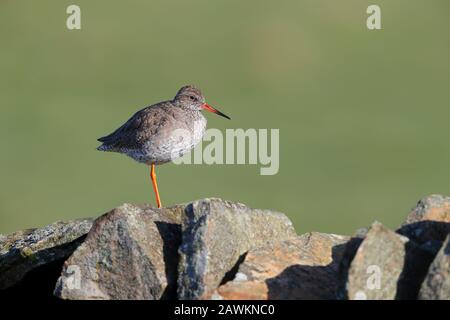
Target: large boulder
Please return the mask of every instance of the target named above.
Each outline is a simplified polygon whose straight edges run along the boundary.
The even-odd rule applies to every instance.
[[[419,299],[428,300],[450,300],[450,235],[448,235],[442,247],[435,258],[430,267],[427,275],[423,283],[419,293]]]
[[[179,250],[180,258],[178,282],[178,298],[183,299],[198,299],[204,296],[208,296],[210,292],[226,281],[232,279],[236,269],[247,251],[256,247],[261,246],[270,241],[288,239],[297,236],[291,222],[285,215],[278,212],[267,210],[251,209],[242,204],[225,201],[218,199],[205,199],[197,201],[186,207],[185,214],[182,221],[182,244]]]
[[[0,238],[0,291],[17,284],[30,272],[37,269],[54,263],[60,261],[61,265],[63,260],[69,257],[72,253],[80,244],[92,225],[92,219],[81,219],[69,221],[59,221],[42,228],[24,230],[16,232]]]
[[[378,222],[374,222],[362,241],[354,242],[359,244],[353,248],[356,250],[348,270],[348,275],[344,279],[346,280],[344,297],[350,299],[389,300],[396,299],[415,299],[419,290],[422,281],[433,256],[429,251],[425,250],[406,237],[398,234],[388,229]]]
[[[248,252],[233,281],[228,282],[220,287],[205,298],[230,300],[239,299],[256,299],[260,300],[273,299],[337,299],[336,293],[338,284],[338,267],[347,242],[349,237],[331,234],[326,234],[313,232],[283,241],[275,241],[263,246],[252,249]]]
[[[64,299],[155,299],[176,298],[176,272],[178,261],[177,249],[180,243],[180,220],[184,210],[184,206],[176,206],[169,208],[157,209],[149,207],[124,204],[97,219],[84,242],[65,263],[61,276],[56,284],[55,295]]]

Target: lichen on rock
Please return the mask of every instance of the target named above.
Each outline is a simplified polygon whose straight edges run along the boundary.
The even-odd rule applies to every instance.
[[[57,260],[68,258],[81,242],[92,226],[93,219],[80,219],[68,221],[59,221],[42,228],[30,229],[16,232],[0,238],[0,289],[6,289],[20,282],[27,273],[34,269]]]

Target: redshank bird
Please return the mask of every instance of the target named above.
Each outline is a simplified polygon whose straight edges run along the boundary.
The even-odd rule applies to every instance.
[[[197,145],[202,139],[206,129],[206,118],[201,114],[202,110],[209,111],[229,119],[229,117],[206,103],[200,89],[194,86],[188,85],[181,88],[173,99],[155,104],[138,111],[125,123],[111,134],[98,139],[102,144],[97,149],[101,151],[117,152],[125,154],[138,162],[146,164],[150,167],[150,175],[158,208],[162,207],[158,189],[155,169],[155,165],[163,164],[182,156]]]

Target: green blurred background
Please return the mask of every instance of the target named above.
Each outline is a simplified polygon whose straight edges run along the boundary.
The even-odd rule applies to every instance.
[[[450,194],[450,20],[450,1],[370,0],[317,1],[208,0],[98,1],[37,1],[1,0],[0,5],[0,234],[23,228],[44,225],[56,220],[99,215],[124,202],[142,203],[154,200],[146,168],[121,155],[96,151],[96,138],[109,133],[141,107],[172,97],[181,85],[192,83],[201,87],[209,102],[232,117],[232,122],[209,114],[209,127],[221,128],[280,128],[280,172],[274,176],[261,176],[257,165],[164,165],[157,169],[163,204],[168,205],[211,196],[239,201],[253,207],[278,209],[288,214],[300,233],[310,230],[349,234],[377,219],[390,227],[396,227],[420,198],[431,193]],[[382,7],[382,31],[369,31],[366,27],[366,7],[374,2]],[[66,27],[66,8],[70,3],[81,6],[82,30],[69,31]]]

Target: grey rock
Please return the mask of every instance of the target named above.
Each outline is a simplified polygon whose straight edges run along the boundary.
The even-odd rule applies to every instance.
[[[92,219],[81,219],[69,221],[59,221],[42,228],[22,230],[0,238],[0,289],[7,289],[21,281],[29,272],[40,267],[54,262],[69,257],[72,253],[79,245],[92,226]]]
[[[446,197],[441,195],[431,195],[420,200],[416,206],[408,216],[406,220],[397,231],[399,233],[409,238],[419,244],[423,244],[432,250],[439,248],[442,242],[450,232],[450,197]]]
[[[419,293],[419,299],[426,300],[450,300],[450,234],[446,239],[442,247],[435,258],[430,267],[427,275],[423,283]]]
[[[336,293],[338,282],[338,266],[343,255],[344,249],[350,237],[331,234],[313,232],[283,241],[275,241],[263,246],[252,249],[247,253],[243,262],[240,266],[234,279],[224,284],[204,298],[229,300],[242,299],[272,300],[283,299],[337,299]]]
[[[360,245],[353,259],[348,272],[347,289],[349,299],[364,299],[377,300],[394,299],[397,292],[397,283],[403,269],[405,257],[405,245],[409,240],[405,237],[401,236],[386,228],[376,221],[371,227],[365,238]]]
[[[198,299],[208,295],[214,289],[234,276],[235,270],[243,259],[245,254],[249,249],[261,246],[270,241],[277,240],[283,240],[297,236],[290,220],[283,214],[277,212],[266,210],[251,209],[242,204],[225,201],[218,199],[205,199],[194,202],[186,208],[186,213],[182,222],[182,244],[179,250],[180,258],[178,284],[178,298],[183,299]]]
[[[387,300],[400,299],[415,299],[432,257],[430,253],[426,251],[409,239],[386,228],[376,221],[367,233],[364,239],[358,247],[350,265],[346,279],[346,298],[351,299]]]
[[[178,258],[177,251],[180,241],[180,220],[184,210],[183,205],[160,209],[128,204],[124,204],[97,219],[85,240],[65,263],[61,276],[58,280],[55,289],[55,295],[64,299],[165,299],[176,298],[176,279]]]

